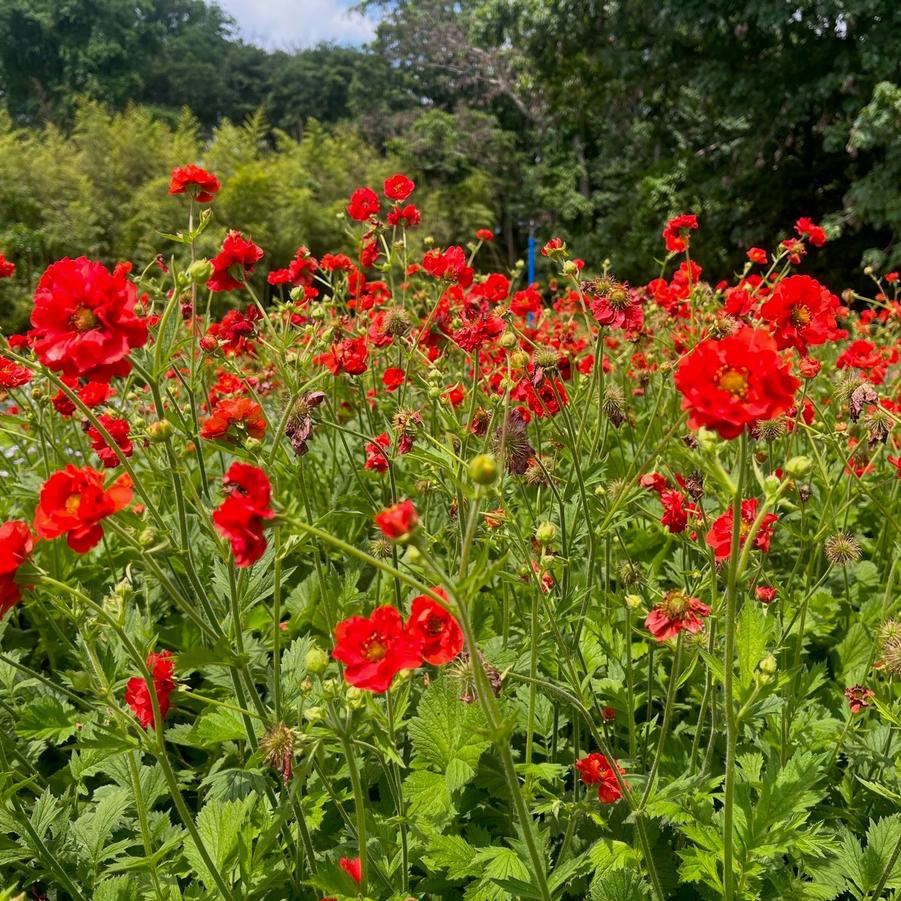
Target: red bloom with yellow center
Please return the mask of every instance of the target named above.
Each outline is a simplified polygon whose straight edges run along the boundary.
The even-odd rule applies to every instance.
[[[119,264],[112,273],[101,263],[81,257],[75,259],[66,258],[53,263],[42,275],[35,292],[31,321],[33,328],[30,334],[33,350],[42,364],[68,377],[107,382],[113,377],[127,375],[132,368],[128,356],[132,348],[141,347],[147,342],[147,320],[134,314],[138,298],[136,286],[127,278],[131,264]]]
[[[715,430],[724,438],[730,439],[738,436],[749,426],[759,421],[777,418],[793,407],[795,393],[800,383],[791,373],[789,364],[779,355],[775,339],[765,330],[744,327],[734,335],[719,340],[709,339],[702,342],[682,360],[675,375],[676,388],[683,394],[682,409],[690,411],[689,426],[696,429],[702,426]]]
[[[132,482],[128,474],[122,474],[108,488],[104,487],[103,474],[88,467],[78,468],[69,463],[64,469],[53,474],[44,484],[41,490],[39,504],[35,512],[34,529],[38,536],[45,539],[53,539],[66,533],[68,545],[78,553],[85,553],[93,548],[104,536],[101,520],[127,507],[132,498]]]
[[[419,646],[422,658],[428,663],[434,665],[442,665],[450,662],[458,656],[464,647],[464,635],[456,618],[443,606],[427,595],[420,595],[413,599],[411,613],[407,625],[407,631]],[[447,600],[446,592],[440,588],[434,588],[434,592]]]
[[[665,594],[663,600],[652,609],[645,620],[645,626],[658,641],[666,641],[684,630],[696,634],[703,628],[703,619],[710,614],[710,607],[696,598],[691,597],[678,590],[671,590]]]
[[[813,278],[802,274],[783,279],[774,289],[770,297],[760,308],[761,317],[772,327],[778,348],[794,347],[805,356],[809,345],[819,345],[842,336],[837,325],[836,314],[840,306],[839,299]]]
[[[400,670],[417,668],[422,661],[419,644],[404,627],[400,613],[393,607],[386,605],[375,609],[370,617],[354,616],[339,623],[336,628],[336,644],[333,650],[333,657],[345,664],[344,677],[350,685],[378,693],[387,691],[393,678]]]

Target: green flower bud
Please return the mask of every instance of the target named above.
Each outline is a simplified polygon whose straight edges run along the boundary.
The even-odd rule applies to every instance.
[[[631,610],[638,609],[642,604],[642,596],[635,594],[629,594],[625,596],[626,606]]]
[[[329,662],[328,654],[321,648],[317,646],[313,646],[305,656],[304,665],[307,671],[316,675],[322,674],[328,666]]]
[[[496,480],[498,473],[498,467],[496,459],[493,454],[488,453],[484,453],[476,456],[470,463],[468,471],[470,477],[476,484],[483,485],[489,485]]]
[[[778,669],[778,662],[774,655],[768,654],[759,662],[759,669],[764,673],[768,675],[772,675],[776,673]]]
[[[151,423],[147,428],[147,434],[151,443],[163,443],[173,434],[173,426],[168,420],[164,419]]]
[[[778,491],[781,483],[778,477],[774,475],[768,475],[764,481],[764,491],[767,496],[774,496]]]
[[[785,466],[785,471],[794,478],[802,478],[811,469],[812,462],[808,456],[795,456],[788,460]]]
[[[512,332],[507,331],[502,334],[498,340],[498,342],[502,348],[511,349],[517,345],[517,340],[516,335]]]
[[[198,259],[191,263],[186,270],[186,274],[189,281],[193,283],[205,283],[212,276],[213,270],[213,265],[208,259]]]
[[[536,540],[542,545],[549,545],[555,540],[557,532],[556,526],[550,522],[543,522],[538,525],[535,531]]]

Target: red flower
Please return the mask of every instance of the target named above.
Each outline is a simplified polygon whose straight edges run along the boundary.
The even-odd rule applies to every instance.
[[[839,299],[813,278],[802,274],[786,278],[776,286],[770,297],[761,307],[760,314],[772,326],[778,348],[796,347],[802,355],[806,355],[808,345],[820,345],[839,336],[835,314],[840,305]]]
[[[425,255],[422,262],[423,269],[434,278],[447,280],[456,283],[465,289],[471,285],[473,277],[473,269],[466,265],[466,256],[462,247],[453,245],[442,251],[436,249],[430,250]]]
[[[213,273],[207,282],[207,286],[211,291],[218,292],[237,290],[243,288],[247,278],[253,271],[256,264],[264,255],[263,249],[249,239],[245,239],[238,231],[229,231],[223,242],[221,252],[212,259]]]
[[[128,356],[132,348],[144,346],[147,339],[147,320],[136,316],[134,310],[138,298],[135,286],[127,277],[130,266],[121,263],[111,274],[103,264],[80,257],[74,260],[66,258],[51,264],[41,277],[35,292],[31,322],[34,328],[30,335],[34,352],[42,364],[67,376],[106,382],[113,377],[126,375],[132,370]]]
[[[77,379],[63,376],[62,380],[72,390],[85,406],[92,409],[108,401],[114,392],[108,383],[92,381],[80,386]],[[72,415],[76,408],[74,402],[61,390],[54,395],[52,402],[54,407],[60,415],[67,417]]]
[[[380,207],[379,199],[375,192],[369,187],[361,187],[354,192],[346,209],[348,215],[356,221],[365,221],[378,214]]]
[[[132,500],[132,483],[128,474],[122,474],[106,489],[103,483],[103,474],[88,467],[80,468],[69,463],[64,469],[53,474],[42,486],[38,507],[35,512],[34,529],[39,537],[50,540],[66,533],[68,545],[78,553],[85,553],[94,547],[103,537],[103,528],[100,524],[103,519],[125,508]]]
[[[853,714],[857,714],[869,706],[869,699],[874,696],[875,692],[860,684],[845,688],[844,694],[849,703],[849,709]]]
[[[766,586],[757,586],[755,589],[755,595],[758,601],[765,606],[767,606],[776,600],[778,592],[774,587]]]
[[[608,804],[613,803],[622,797],[622,792],[616,774],[617,770],[621,775],[625,770],[602,754],[593,753],[576,761],[575,766],[584,785],[598,785],[598,797],[601,802]]]
[[[421,220],[421,214],[418,208],[413,204],[407,204],[403,206],[398,206],[388,213],[387,220],[388,225],[394,226],[401,225],[412,228],[420,224]]]
[[[318,266],[317,260],[311,256],[308,247],[302,246],[297,249],[293,258],[286,269],[279,269],[271,271],[267,277],[268,283],[274,285],[287,283],[295,286],[304,285],[309,285]]]
[[[665,243],[666,249],[671,252],[683,252],[689,247],[690,231],[698,228],[697,216],[690,214],[684,214],[669,220],[662,233]]]
[[[644,488],[652,490],[659,494],[668,489],[670,486],[669,480],[661,474],[656,472],[651,472],[640,477],[639,481],[639,485]]]
[[[480,241],[494,241],[494,233],[489,229],[478,229],[475,234],[475,237]]]
[[[390,446],[391,440],[387,433],[382,433],[376,437],[375,442],[367,442],[365,446],[367,457],[366,461],[364,465],[364,469],[382,473],[387,471],[389,467],[389,460],[382,450]]]
[[[133,444],[130,439],[130,425],[126,419],[101,414],[98,419],[125,457],[130,457],[133,452]],[[105,468],[113,468],[120,464],[120,459],[114,449],[108,445],[101,433],[94,425],[88,424],[86,431],[93,448],[98,455]]]
[[[387,691],[393,678],[400,670],[418,668],[422,659],[418,644],[404,628],[400,613],[393,607],[386,605],[375,609],[370,617],[354,616],[339,623],[336,628],[336,644],[332,653],[334,658],[345,664],[344,677],[350,685],[378,693]]]
[[[369,352],[365,339],[361,337],[345,339],[331,347],[330,351],[315,357],[314,362],[325,366],[335,375],[345,372],[350,375],[359,375],[366,371]]]
[[[386,179],[384,183],[384,192],[386,197],[397,202],[404,202],[415,189],[415,183],[405,175],[398,173]]]
[[[20,366],[13,361],[0,355],[0,388],[15,388],[23,386],[31,381],[33,377],[31,370],[25,367]]]
[[[795,230],[802,236],[808,236],[812,245],[816,247],[822,247],[826,242],[827,238],[824,230],[813,222],[809,217],[800,217],[795,224]]]
[[[252,465],[236,462],[230,467],[223,480],[229,494],[212,515],[213,522],[218,532],[230,542],[236,566],[243,567],[252,565],[264,554],[267,544],[263,531],[264,521],[274,517],[274,511],[270,508],[271,486],[268,478],[262,470]]]
[[[16,572],[23,562],[31,555],[34,539],[30,529],[24,521],[16,520],[0,524],[0,620],[21,599],[21,592],[15,578]]]
[[[11,277],[15,272],[15,264],[7,260],[3,254],[0,254],[0,279]]]
[[[232,441],[239,440],[245,435],[257,439],[262,438],[266,429],[266,422],[261,405],[246,397],[219,400],[208,418],[203,422],[200,432],[202,438],[212,440]]]
[[[188,193],[196,202],[205,203],[211,201],[221,186],[219,179],[211,173],[195,165],[187,165],[173,169],[168,191],[169,195],[174,195]]]
[[[464,636],[458,621],[446,608],[427,595],[421,595],[413,598],[411,613],[407,623],[407,631],[419,647],[422,658],[428,663],[434,665],[442,665],[448,663],[457,657],[464,648]],[[447,600],[447,595],[442,588],[433,588],[434,592]]]
[[[714,429],[724,438],[735,438],[748,426],[758,421],[777,418],[791,408],[799,381],[790,374],[790,368],[778,354],[775,339],[765,330],[744,327],[735,334],[720,340],[709,339],[702,342],[681,362],[675,375],[675,385],[683,395],[682,409],[690,411],[689,426],[694,429],[704,426]]]
[[[687,528],[689,511],[685,505],[685,499],[682,493],[675,489],[668,489],[660,492],[660,500],[664,508],[664,514],[661,519],[661,524],[672,533],[677,534],[683,532]]]
[[[419,523],[418,513],[412,501],[407,499],[383,510],[373,518],[375,522],[386,537],[393,540],[402,540],[415,530]]]
[[[161,716],[164,720],[171,706],[170,697],[176,686],[173,680],[174,662],[170,651],[164,650],[158,653],[152,651],[146,659],[146,664],[151,676]],[[151,695],[146,679],[142,676],[130,679],[126,685],[125,700],[145,729],[154,724],[154,714]]]
[[[645,626],[657,640],[662,642],[674,637],[683,630],[693,633],[699,632],[703,626],[703,618],[710,614],[710,607],[696,598],[691,597],[678,590],[671,590],[664,595],[664,599],[651,610],[645,621]]]
[[[339,862],[342,869],[353,878],[355,882],[360,883],[362,879],[362,863],[359,857],[353,859],[342,857]]]
[[[752,247],[747,252],[747,256],[750,262],[761,265],[767,264],[767,254],[764,249],[757,247]]]
[[[708,546],[714,549],[717,562],[728,559],[731,553],[733,522],[733,508],[731,507],[714,522],[705,539]],[[757,516],[758,498],[742,500],[739,545],[743,547],[751,527]],[[773,525],[779,517],[771,513],[765,515],[754,539],[753,549],[768,552],[773,532]]]
[[[398,368],[390,368],[385,370],[382,377],[382,381],[388,391],[392,392],[396,390],[403,384],[406,379],[405,370]]]
[[[442,395],[453,407],[457,407],[463,402],[465,395],[465,389],[462,383],[458,382],[445,390]]]
[[[234,309],[227,311],[220,322],[212,322],[208,329],[206,337],[212,337],[226,355],[237,355],[243,353],[253,354],[255,350],[253,340],[256,330],[255,322],[261,317],[260,310],[254,305],[249,305],[245,312]]]

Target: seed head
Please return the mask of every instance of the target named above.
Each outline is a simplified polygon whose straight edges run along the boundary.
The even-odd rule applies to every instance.
[[[826,539],[824,549],[828,562],[834,566],[846,566],[860,559],[861,549],[859,543],[851,534],[844,532],[839,532]]]

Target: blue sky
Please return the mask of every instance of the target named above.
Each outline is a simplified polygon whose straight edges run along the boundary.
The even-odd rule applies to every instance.
[[[369,40],[374,33],[375,23],[352,10],[353,2],[346,0],[216,0],[219,6],[236,21],[241,35],[245,40],[270,49],[290,49],[313,46],[321,41],[331,41],[347,44],[360,44]]]

